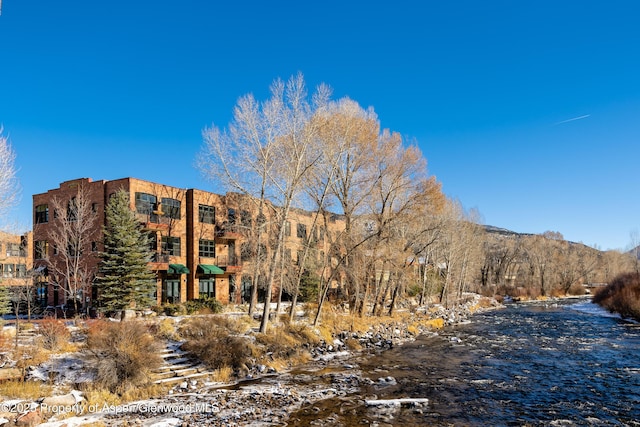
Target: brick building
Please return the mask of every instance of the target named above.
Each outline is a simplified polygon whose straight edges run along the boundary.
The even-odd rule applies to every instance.
[[[51,245],[57,212],[51,212],[54,206],[65,206],[81,193],[88,199],[95,218],[87,247],[82,249],[82,255],[95,275],[99,260],[97,255],[102,248],[102,230],[105,220],[105,208],[110,196],[122,188],[130,195],[131,209],[135,211],[145,231],[149,233],[151,249],[154,255],[149,265],[157,276],[156,299],[158,304],[182,302],[203,297],[213,297],[224,303],[246,301],[250,292],[250,279],[248,275],[252,268],[252,252],[244,249],[253,241],[249,231],[257,218],[255,206],[249,198],[232,192],[222,195],[195,189],[183,189],[133,178],[94,181],[88,177],[61,183],[59,187],[33,196],[34,227],[33,236],[34,267],[41,270],[61,261],[58,250]],[[302,238],[310,231],[315,213],[297,211],[292,216],[297,234],[291,236],[291,223],[286,243],[286,254],[298,253]],[[47,303],[52,306],[64,305],[69,293],[59,292],[65,285],[63,278],[56,277],[49,268]],[[316,227],[313,232],[318,236],[314,241],[314,256],[326,256],[325,232],[322,227]],[[97,290],[93,287],[81,290],[82,307],[89,307],[97,296]]]
[[[3,232],[0,231],[0,286],[27,286],[32,284],[31,279],[33,273],[32,269],[33,265],[32,250],[33,241],[31,232],[20,235]],[[42,298],[44,294],[42,292],[38,295]]]

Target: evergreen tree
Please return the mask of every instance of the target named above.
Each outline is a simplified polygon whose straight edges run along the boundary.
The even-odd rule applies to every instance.
[[[151,258],[148,236],[142,232],[140,224],[130,207],[128,193],[121,189],[112,196],[106,208],[106,225],[104,229],[104,252],[100,254],[101,258],[97,280],[101,310],[107,312],[122,311],[126,309],[139,309],[153,305],[155,301],[153,296],[156,285],[155,275],[149,269],[147,265]]]
[[[12,309],[11,300],[11,296],[8,287],[4,285],[0,284],[0,316],[11,313]]]

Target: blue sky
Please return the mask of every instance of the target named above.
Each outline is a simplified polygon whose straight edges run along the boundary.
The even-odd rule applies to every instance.
[[[0,27],[0,120],[16,151],[23,196],[11,219],[26,228],[31,228],[31,196],[73,178],[114,179],[131,176],[181,187],[220,191],[204,180],[192,164],[201,146],[201,130],[209,124],[227,125],[237,98],[249,92],[264,100],[271,82],[302,71],[310,87],[325,81],[338,97],[347,96],[376,111],[384,126],[418,143],[446,194],[481,212],[485,223],[522,232],[560,231],[567,239],[606,249],[628,246],[631,232],[640,228],[637,165],[640,150],[640,1],[369,1],[277,2],[157,1],[3,0]]]

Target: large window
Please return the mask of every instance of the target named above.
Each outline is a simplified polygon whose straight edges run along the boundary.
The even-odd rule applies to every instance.
[[[215,280],[203,279],[199,279],[199,298],[215,298]]]
[[[162,198],[161,204],[163,213],[163,216],[175,219],[180,219],[181,215],[180,213],[181,201],[171,198]]]
[[[43,223],[47,223],[49,218],[49,209],[47,204],[42,204],[44,205],[40,205],[36,206],[35,213],[35,223],[38,224]]]
[[[34,258],[37,259],[43,259],[47,258],[48,254],[48,243],[45,239],[40,241],[36,241],[34,244]]]
[[[170,303],[172,304],[180,302],[180,281],[176,280],[166,279],[163,285],[162,302],[165,303]]]
[[[211,257],[211,258],[215,257],[215,241],[213,240],[200,239],[199,242],[199,256],[202,257]]]
[[[20,248],[20,244],[14,243],[7,243],[6,250],[6,256],[9,257],[19,257],[21,254]]]
[[[214,224],[215,222],[215,207],[207,205],[199,205],[199,220],[201,223]]]
[[[147,193],[137,192],[135,194],[135,204],[137,212],[143,214],[152,214],[154,209],[157,207],[157,200],[156,196]]]
[[[181,256],[181,243],[179,237],[163,236],[162,239],[162,252],[169,255],[174,256]]]

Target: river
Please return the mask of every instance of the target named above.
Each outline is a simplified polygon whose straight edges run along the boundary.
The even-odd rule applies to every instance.
[[[504,309],[476,314],[468,324],[446,328],[434,337],[420,337],[415,341],[374,355],[364,355],[346,365],[371,381],[361,383],[357,390],[344,396],[325,400],[304,408],[292,415],[287,425],[361,426],[366,425],[389,426],[584,426],[640,426],[640,326],[625,322],[608,314],[585,299],[510,304]],[[396,398],[429,398],[429,404],[421,408],[375,409],[365,407],[363,399],[392,399]]]

